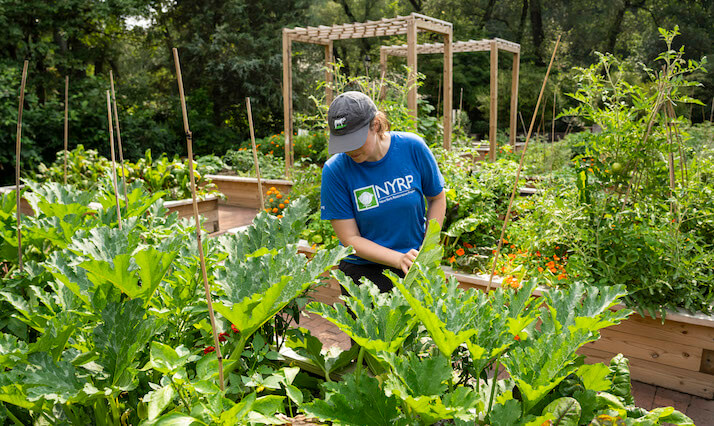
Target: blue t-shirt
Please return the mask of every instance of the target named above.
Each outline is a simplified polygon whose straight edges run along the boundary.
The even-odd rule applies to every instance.
[[[411,133],[390,131],[391,141],[389,149],[383,158],[378,161],[357,163],[344,153],[333,155],[323,167],[321,193],[321,216],[322,220],[345,219],[355,219],[361,236],[378,244],[402,253],[420,248],[426,229],[426,205],[425,196],[432,197],[441,193],[445,183],[433,155],[421,137]],[[374,263],[353,255],[344,260],[352,263],[361,264]]]

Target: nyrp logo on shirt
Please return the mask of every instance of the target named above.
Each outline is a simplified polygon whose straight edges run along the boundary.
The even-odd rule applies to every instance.
[[[356,189],[353,192],[358,211],[362,211],[372,209],[378,207],[382,203],[387,202],[405,195],[414,191],[411,186],[414,179],[412,175],[407,175],[403,177],[396,178],[390,181],[386,181],[381,185],[372,185]]]

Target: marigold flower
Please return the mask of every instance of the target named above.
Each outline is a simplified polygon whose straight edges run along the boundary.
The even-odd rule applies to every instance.
[[[278,212],[278,208],[273,208],[272,211],[273,213],[277,213]]]
[[[281,203],[278,207],[281,209],[284,209],[285,207],[285,205]]]
[[[282,215],[277,215],[277,218],[280,219],[284,216]]]
[[[456,250],[456,254],[459,256],[463,256],[465,254],[465,250],[462,248],[458,248],[460,249]]]
[[[205,348],[203,352],[204,352],[204,355],[215,351],[215,347],[213,346],[209,346]]]
[[[504,244],[508,244],[508,240],[505,238],[504,237],[503,242]]]
[[[276,189],[273,185],[273,187],[268,188],[272,191],[276,191]]]
[[[516,248],[515,245],[511,245],[510,247],[511,249],[515,249]]]
[[[593,173],[593,169],[589,167],[587,170],[592,173]]]
[[[276,198],[280,199],[281,197],[282,199],[282,194],[278,193],[276,196]]]
[[[269,201],[271,203],[275,200],[272,198],[270,198]]]
[[[557,276],[557,279],[560,280],[567,278],[567,275],[563,273]]]
[[[557,271],[554,267],[550,267],[549,269],[551,273],[556,273]]]
[[[273,192],[269,190],[266,194],[267,195],[272,195],[273,193]]]
[[[553,258],[557,261],[561,260],[560,259],[557,255],[554,255]]]
[[[273,154],[274,151],[272,150],[268,152],[270,153],[268,154]]]

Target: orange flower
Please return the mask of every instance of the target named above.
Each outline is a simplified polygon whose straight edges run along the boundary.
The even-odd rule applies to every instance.
[[[284,209],[285,207],[285,205],[281,203],[278,207],[281,209]]]
[[[464,243],[464,247],[470,249],[474,247],[472,244],[468,243]]]
[[[538,271],[541,272],[545,271],[544,270],[542,267],[538,267]]]
[[[268,188],[272,191],[276,191],[276,189],[277,188],[273,187]]]
[[[289,203],[289,199],[287,199],[283,201],[286,205],[287,204]]]
[[[449,263],[454,263],[455,261],[455,257],[453,256],[448,259]]]
[[[505,238],[504,237],[503,242],[504,244],[508,244],[508,240]]]
[[[567,275],[563,273],[557,276],[557,279],[560,280],[567,278]]]
[[[522,339],[517,335],[515,335],[514,338],[514,340],[519,341]]]
[[[465,254],[465,250],[462,248],[458,248],[460,249],[456,250],[456,254],[459,256],[463,256]]]
[[[270,212],[270,208],[265,208],[264,210],[269,213]]]
[[[269,201],[271,203],[275,200],[272,198],[270,198]]]
[[[277,218],[280,219],[284,216],[282,215],[277,215]]]
[[[557,255],[554,255],[553,258],[557,261],[561,260],[560,259]]]
[[[276,198],[280,199],[281,197],[282,199],[282,195],[278,193],[278,195],[276,195]]]
[[[273,192],[269,190],[266,194],[267,195],[272,195],[273,193]]]
[[[311,148],[312,148],[312,144],[310,144],[306,147]]]
[[[278,212],[278,208],[273,208],[272,211],[273,213],[277,213]]]
[[[536,253],[537,258],[538,257],[542,256],[541,255],[541,254],[538,250]]]
[[[511,245],[510,247],[511,249],[515,249],[516,248],[515,245]]]
[[[274,151],[272,150],[268,152],[270,153],[268,154],[273,154]]]

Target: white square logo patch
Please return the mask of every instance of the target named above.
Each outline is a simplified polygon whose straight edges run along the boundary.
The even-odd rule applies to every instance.
[[[367,210],[378,207],[379,205],[375,190],[373,185],[357,189],[353,191],[358,211],[362,211]]]

